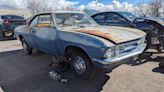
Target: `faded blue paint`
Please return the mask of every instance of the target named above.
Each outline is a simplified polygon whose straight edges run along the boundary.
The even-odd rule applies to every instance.
[[[102,63],[103,65],[103,59],[106,60],[104,56],[106,52],[106,50],[110,48],[112,46],[116,45],[108,40],[101,37],[96,36],[84,33],[73,31],[63,30],[56,27],[30,27],[29,25],[26,25],[18,27],[15,30],[15,34],[18,39],[19,39],[20,36],[24,36],[23,37],[30,47],[38,49],[49,54],[57,56],[60,60],[65,59],[65,51],[68,46],[75,46],[80,48],[84,50],[88,55],[93,63],[96,65],[102,61],[101,65]],[[143,37],[146,35],[144,34],[142,37]],[[139,53],[135,54],[136,55],[141,53]],[[142,49],[143,50],[145,47],[142,48]],[[126,40],[129,41],[129,39]],[[96,64],[94,63],[97,62]],[[139,36],[141,36],[140,34]],[[140,52],[142,52],[141,50]],[[96,27],[95,28],[96,30]],[[106,61],[105,62],[106,64]]]

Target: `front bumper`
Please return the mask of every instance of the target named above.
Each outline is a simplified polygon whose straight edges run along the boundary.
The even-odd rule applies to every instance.
[[[104,66],[105,65],[106,67],[106,65],[110,67],[112,64],[117,64],[124,63],[128,61],[128,59],[132,58],[142,53],[144,52],[142,51],[144,51],[146,47],[146,43],[141,43],[143,44],[140,44],[137,48],[132,51],[124,53],[122,53],[122,54],[112,58],[104,59],[98,59],[94,58],[93,60],[98,67],[101,66],[102,68],[102,64]]]

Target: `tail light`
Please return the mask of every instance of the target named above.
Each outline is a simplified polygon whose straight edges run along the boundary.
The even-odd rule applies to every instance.
[[[4,20],[3,24],[4,26],[8,26],[9,22],[8,20]]]

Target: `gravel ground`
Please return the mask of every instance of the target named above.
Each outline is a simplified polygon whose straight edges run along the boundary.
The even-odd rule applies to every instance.
[[[163,54],[154,54],[150,57],[148,56],[141,60],[136,60],[136,62],[131,63],[122,65],[113,70],[111,73],[104,74],[100,71],[97,72],[96,77],[90,80],[84,81],[79,79],[75,76],[74,75],[72,71],[68,71],[62,74],[68,78],[68,83],[63,83],[55,81],[48,76],[48,71],[52,68],[48,65],[52,62],[52,57],[48,55],[41,53],[36,52],[30,56],[25,55],[21,49],[22,49],[21,44],[20,42],[16,40],[11,40],[13,41],[1,41],[0,44],[0,86],[7,92],[61,92],[101,92],[99,91],[106,92],[164,92],[164,69],[158,67],[159,61],[163,61]]]

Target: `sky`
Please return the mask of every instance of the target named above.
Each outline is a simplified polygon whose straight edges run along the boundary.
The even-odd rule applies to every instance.
[[[51,7],[59,10],[64,8],[67,7],[74,7],[80,9],[88,9],[105,10],[114,10],[112,9],[121,10],[132,11],[134,10],[134,6],[138,4],[145,3],[149,2],[151,0],[46,0],[47,4]],[[25,5],[24,0],[0,0],[0,5],[5,5],[5,6],[7,5],[20,8],[25,8]]]
[[[141,3],[145,3],[151,0],[118,0],[116,1],[123,2],[127,2],[135,5]],[[68,0],[74,2],[79,2],[78,6],[79,5],[83,4],[86,5],[90,2],[95,1],[95,0]],[[113,0],[97,0],[99,2],[105,4],[111,4]]]

